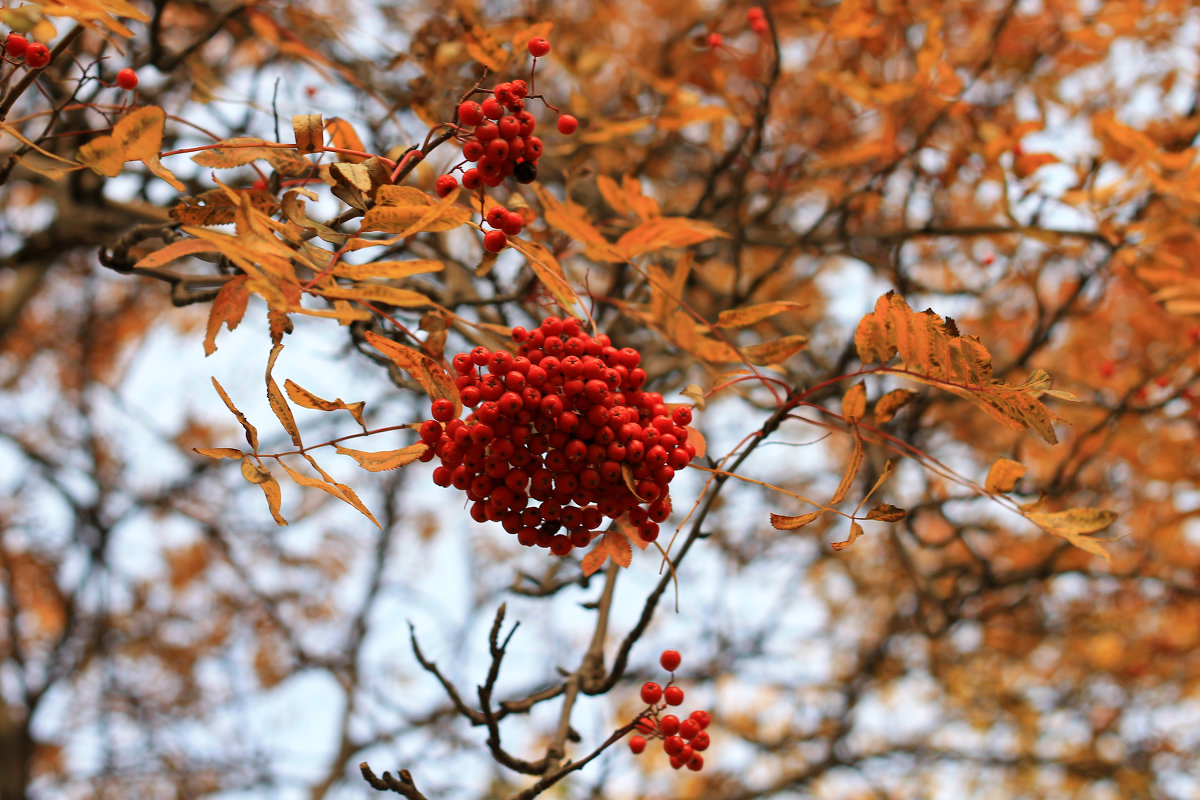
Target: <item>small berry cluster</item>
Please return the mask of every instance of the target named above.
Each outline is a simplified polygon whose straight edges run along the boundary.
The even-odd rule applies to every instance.
[[[37,42],[30,42],[21,34],[14,32],[9,32],[4,42],[4,56],[16,59],[23,59],[28,67],[32,69],[41,69],[48,65],[51,59],[51,52],[47,45]],[[132,91],[138,84],[138,76],[133,69],[126,67],[117,72],[116,85],[123,90]]]
[[[480,102],[468,98],[457,107],[457,120],[464,161],[475,165],[463,171],[461,182],[465,189],[480,192],[481,205],[484,187],[497,187],[510,176],[523,185],[533,182],[537,176],[537,163],[544,150],[542,140],[535,135],[536,119],[526,108],[526,101],[532,97],[530,82],[519,79],[500,83],[491,90],[476,90],[489,95]],[[520,214],[501,208],[488,214],[485,221],[494,229],[485,235],[484,246],[490,252],[498,252],[504,248],[508,237],[521,233],[525,221]],[[534,71],[537,58],[548,55],[550,43],[544,37],[534,37],[528,41],[529,52],[534,58]],[[434,187],[439,196],[447,196],[458,184],[458,178],[449,173],[437,177]],[[572,134],[579,124],[572,115],[559,115],[557,130],[564,135]],[[463,167],[460,163],[452,172]]]
[[[681,770],[684,766],[693,771],[700,771],[705,764],[701,752],[710,746],[710,738],[706,730],[711,721],[711,715],[705,710],[696,710],[682,720],[674,714],[661,714],[666,708],[682,704],[684,697],[683,690],[674,684],[674,672],[682,662],[678,650],[664,650],[659,660],[663,667],[672,673],[671,681],[665,688],[654,682],[646,682],[641,689],[641,699],[651,707],[640,716],[636,727],[640,733],[629,738],[629,747],[634,754],[641,754],[647,746],[647,737],[662,739],[664,752],[668,755],[672,768]]]
[[[752,6],[747,11],[747,22],[752,31],[758,34],[766,34],[769,30],[769,24],[766,19],[764,10],[758,6]]]
[[[23,35],[10,31],[5,42],[5,55],[17,59],[23,58],[28,67],[32,69],[39,69],[49,65],[51,54],[49,48],[44,44],[37,42],[29,42]]]
[[[647,377],[635,348],[615,348],[607,335],[589,336],[577,319],[549,317],[531,332],[518,326],[511,332],[518,354],[480,347],[452,358],[462,403],[473,410],[464,421],[455,417],[451,400],[434,400],[432,417],[420,426],[421,440],[430,446],[424,460],[441,459],[433,474],[434,483],[466,491],[475,521],[498,521],[524,545],[544,547],[560,557],[588,544],[605,518],[626,518],[645,542],[654,541],[671,510],[668,483],[695,456],[695,446],[687,442],[691,410],[683,405],[669,410],[659,393],[641,391]]]

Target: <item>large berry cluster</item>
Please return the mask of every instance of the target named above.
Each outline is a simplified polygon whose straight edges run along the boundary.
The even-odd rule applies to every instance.
[[[626,518],[645,542],[654,541],[671,510],[667,484],[695,456],[695,447],[687,442],[691,411],[683,405],[669,410],[660,393],[641,391],[647,377],[635,348],[615,348],[607,335],[589,336],[577,319],[550,317],[532,332],[520,327],[511,330],[518,354],[479,347],[452,359],[463,405],[474,410],[464,420],[456,418],[449,400],[434,400],[431,419],[420,425],[421,440],[430,446],[429,457],[442,460],[432,473],[435,483],[466,491],[476,521],[498,521],[524,545],[547,548],[560,557],[587,545],[605,518]]]
[[[637,729],[640,733],[629,738],[629,747],[634,754],[641,754],[647,746],[647,737],[661,739],[671,765],[675,770],[686,766],[690,771],[701,771],[705,762],[701,753],[710,746],[710,738],[706,730],[711,721],[711,715],[705,710],[696,710],[682,720],[674,714],[662,714],[668,707],[681,705],[684,698],[683,690],[674,684],[674,674],[665,688],[654,682],[646,682],[641,689],[641,698],[649,707],[638,720]],[[674,673],[681,663],[681,656],[677,650],[664,650],[659,661],[664,668]]]
[[[533,182],[537,176],[537,164],[543,152],[543,141],[535,134],[536,118],[525,106],[531,95],[531,84],[523,79],[501,82],[490,90],[476,90],[487,95],[480,101],[465,99],[457,108],[458,137],[465,162],[475,165],[463,171],[461,183],[468,190],[483,192],[484,187],[497,187],[510,176],[523,185]],[[506,246],[508,236],[520,234],[524,224],[522,215],[500,208],[488,213],[485,221],[493,229],[484,236],[485,249],[497,253]],[[534,58],[534,70],[538,58],[550,53],[550,43],[542,37],[533,37],[527,45]],[[448,173],[437,178],[435,188],[439,195],[447,196],[459,182],[455,175]],[[560,115],[556,128],[565,136],[577,129],[577,120],[571,115]]]

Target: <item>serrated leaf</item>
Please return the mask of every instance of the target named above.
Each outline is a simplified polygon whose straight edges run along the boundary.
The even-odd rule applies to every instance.
[[[352,457],[366,470],[375,472],[392,470],[416,461],[428,450],[429,446],[423,443],[417,443],[405,447],[389,451],[371,452],[355,450],[335,444],[335,448],[338,453]]]
[[[627,536],[617,530],[610,530],[604,533],[603,538],[609,557],[621,567],[629,567],[632,560],[632,545]]]
[[[802,515],[792,516],[771,513],[770,520],[772,527],[778,530],[795,530],[808,524],[819,518],[825,511],[821,509],[816,511],[810,512]]]
[[[585,555],[581,561],[581,567],[584,575],[589,576],[593,574],[601,568],[607,561],[609,557],[608,549],[604,537],[598,537],[591,550]]]
[[[362,220],[362,230],[394,233],[403,238],[422,232],[443,232],[457,228],[470,221],[471,213],[468,209],[455,205],[458,190],[453,191],[440,201],[436,203],[427,195],[416,190],[422,199],[412,201],[403,205],[393,202],[387,198],[398,198],[398,194],[389,190],[412,187],[381,186],[377,193],[375,206],[366,211]]]
[[[702,433],[697,429],[691,426],[684,426],[688,433],[688,437],[686,441],[694,446],[696,451],[695,458],[703,458],[706,453],[706,440]]]
[[[1019,462],[1005,458],[1000,458],[995,461],[989,470],[985,483],[985,487],[988,492],[997,493],[1009,492],[1013,489],[1018,481],[1027,472],[1027,467]]]
[[[861,419],[865,413],[866,407],[866,390],[863,383],[859,382],[846,392],[842,400],[842,415],[848,422],[853,423]]]
[[[155,106],[143,106],[129,113],[116,123],[111,135],[98,136],[81,146],[78,155],[78,161],[102,176],[114,177],[120,173],[124,164],[129,161],[141,161],[182,192],[185,188],[172,174],[159,164],[159,153],[164,132],[165,114],[162,108]]]
[[[850,534],[846,540],[832,543],[832,548],[837,551],[841,551],[850,545],[864,533],[863,528],[858,522],[852,520]]]
[[[440,364],[424,354],[410,347],[405,346],[371,331],[367,331],[363,334],[366,341],[390,359],[396,366],[410,375],[421,385],[432,400],[447,399],[455,404],[454,416],[460,416],[462,408],[461,400],[455,381]]]

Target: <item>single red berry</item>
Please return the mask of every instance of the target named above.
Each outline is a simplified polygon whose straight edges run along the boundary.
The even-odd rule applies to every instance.
[[[707,46],[711,49],[715,49],[720,48],[723,44],[723,36],[719,33],[714,32],[709,34],[707,41]]]
[[[514,236],[518,235],[522,232],[524,225],[524,218],[517,212],[509,211],[501,227],[504,232],[510,236]]]
[[[6,54],[15,58],[21,58],[26,53],[28,46],[28,42],[24,36],[15,32],[10,32],[6,40],[5,49]]]
[[[25,59],[28,66],[34,69],[39,69],[44,67],[50,63],[50,52],[48,47],[40,42],[29,43],[25,53]]]
[[[575,132],[578,126],[578,120],[572,115],[561,115],[557,122],[557,128],[560,134],[566,135],[570,135]]]
[[[659,721],[659,730],[665,736],[670,736],[677,733],[680,725],[679,719],[674,715],[664,715]]]
[[[680,724],[679,735],[686,740],[691,740],[701,731],[699,724],[693,719],[689,718],[684,720]]]
[[[765,12],[760,6],[753,6],[747,9],[747,17],[748,21],[752,21],[757,18],[761,19],[765,18]]]
[[[684,701],[684,693],[682,689],[676,686],[670,686],[665,689],[663,695],[667,704],[673,706],[678,706]]]
[[[138,83],[138,78],[137,73],[131,68],[127,67],[122,69],[117,73],[116,80],[117,85],[122,89],[127,91],[131,91],[137,87]]]
[[[497,120],[504,116],[505,111],[501,103],[493,97],[489,97],[484,100],[481,105],[482,110],[485,117],[492,120]]]
[[[470,162],[476,162],[483,157],[485,150],[484,145],[480,142],[476,140],[469,140],[464,142],[462,147],[463,157]]]
[[[646,682],[641,689],[641,697],[644,702],[650,705],[658,703],[662,696],[663,692],[661,687],[656,682]]]
[[[681,656],[679,652],[674,650],[664,650],[661,655],[660,659],[660,663],[663,668],[669,671],[673,672],[680,666],[681,660]]]
[[[492,227],[498,229],[502,227],[506,219],[508,212],[503,206],[495,206],[486,214],[486,221]]]
[[[629,746],[631,751],[635,754],[639,754],[643,752],[646,746],[646,740],[644,737],[635,735],[629,739]]]
[[[700,728],[703,729],[707,728],[711,721],[711,716],[707,711],[701,710],[696,710],[690,714],[689,718],[697,722]]]
[[[682,738],[676,735],[672,735],[665,738],[663,744],[663,750],[669,755],[678,755],[684,749],[685,744]]]
[[[710,744],[710,738],[708,733],[702,730],[693,737],[690,741],[690,745],[694,751],[699,751],[706,750]]]
[[[474,126],[480,124],[484,119],[484,113],[480,104],[473,101],[465,101],[458,106],[458,114],[459,122],[465,126]]]
[[[520,98],[525,98],[528,94],[528,84],[523,80],[518,79],[511,82],[511,90],[515,97]]]
[[[765,18],[759,17],[750,21],[749,25],[752,31],[759,34],[764,34],[768,32],[769,26]]]
[[[448,399],[441,398],[436,400],[432,404],[432,415],[435,420],[441,422],[447,422],[454,417],[454,403]]]
[[[699,754],[693,754],[692,758],[687,763],[687,768],[692,771],[697,772],[702,770],[704,763],[703,757]]]
[[[528,49],[531,55],[536,58],[543,57],[549,53],[551,48],[549,41],[543,37],[532,37],[528,43]]]
[[[435,188],[436,192],[440,197],[444,197],[451,193],[458,185],[457,179],[454,176],[446,174],[438,177],[435,182]]]
[[[462,182],[463,187],[469,190],[474,190],[479,188],[481,184],[481,179],[477,169],[473,168],[465,171],[463,175]]]
[[[507,235],[501,230],[493,230],[488,232],[484,236],[484,247],[489,252],[498,253],[507,247]]]

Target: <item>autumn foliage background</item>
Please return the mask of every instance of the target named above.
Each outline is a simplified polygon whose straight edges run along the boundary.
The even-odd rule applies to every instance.
[[[0,3],[0,21],[52,46],[54,61],[36,74],[9,58],[0,72],[0,798],[357,797],[375,793],[358,768],[409,772],[378,789],[412,797],[1188,798],[1197,796],[1200,546],[1198,501],[1200,177],[1200,12],[1186,2],[768,2],[764,33],[750,29],[745,6],[696,2],[417,4],[57,0],[37,6]],[[392,430],[339,443],[362,452],[404,451],[440,379],[370,344],[381,336],[438,361],[565,310],[643,353],[653,389],[694,409],[708,451],[671,484],[675,511],[660,540],[671,565],[652,547],[584,576],[578,553],[562,560],[470,519],[456,491],[435,487],[421,462],[373,472],[327,446],[309,452],[324,474],[288,451],[371,429]],[[537,89],[582,124],[572,137],[554,134],[552,113],[535,106],[547,145],[535,185],[491,190],[492,198],[529,213],[525,233],[497,259],[485,258],[465,193],[434,210],[433,180],[460,157],[439,135],[472,85],[528,73],[523,42],[538,33],[554,43],[537,70]],[[714,718],[703,772],[674,772],[656,749],[635,758],[615,735],[642,711],[637,687],[664,677],[656,659],[664,646],[681,650],[680,686]],[[426,157],[389,187],[368,167],[396,163],[415,145]],[[216,144],[239,136],[296,147],[245,152]],[[256,447],[212,387],[214,378],[259,435]],[[142,77],[136,96],[110,85],[125,65]],[[322,278],[339,247],[372,241]],[[370,213],[388,220],[372,234],[358,227]],[[378,264],[439,262],[427,272]],[[328,144],[383,160],[321,151]]]

